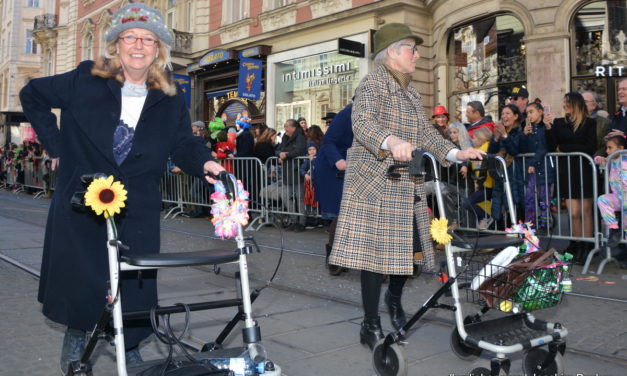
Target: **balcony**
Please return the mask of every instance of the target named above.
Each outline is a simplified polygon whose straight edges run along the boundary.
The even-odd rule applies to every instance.
[[[38,44],[44,46],[52,43],[56,40],[57,34],[56,27],[58,23],[57,19],[57,15],[53,14],[43,14],[35,17],[34,23],[33,36]]]
[[[192,52],[192,48],[193,34],[176,30],[173,30],[174,34],[174,44],[172,48],[173,55],[181,56],[182,55],[189,54]]]
[[[39,15],[35,17],[34,26],[34,31],[36,31],[46,29],[51,29],[57,26],[57,16],[54,14],[42,14],[44,15]]]

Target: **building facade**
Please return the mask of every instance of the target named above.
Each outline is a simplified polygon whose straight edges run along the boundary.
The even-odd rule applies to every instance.
[[[446,105],[454,120],[465,121],[464,106],[469,100],[481,100],[491,116],[498,118],[499,109],[515,85],[526,85],[533,99],[540,98],[556,117],[562,114],[562,96],[570,90],[593,90],[600,94],[603,107],[612,113],[616,107],[616,87],[619,76],[627,74],[622,68],[627,59],[626,0],[480,0],[463,2],[451,0],[145,0],[148,4],[161,10],[175,35],[173,53],[175,72],[190,83],[190,109],[193,119],[209,120],[226,112],[230,118],[247,108],[254,122],[265,122],[272,127],[281,127],[285,119],[303,116],[312,124],[322,124],[321,116],[330,111],[337,112],[349,102],[361,78],[373,69],[371,57],[373,33],[386,23],[403,22],[424,39],[413,83],[421,94],[427,111],[439,104]],[[60,73],[72,69],[82,60],[95,58],[103,52],[103,34],[114,11],[129,1],[85,0],[71,1],[51,0],[37,8],[39,20],[34,27],[42,74]],[[253,58],[262,65],[259,96],[254,99],[241,97],[238,92],[240,66],[243,58]],[[16,95],[25,80],[5,83],[8,67],[4,64],[0,74],[2,89],[11,92],[0,100],[3,110]],[[15,20],[17,3],[23,8],[28,0],[8,2],[2,2],[3,17],[0,30],[4,39],[12,26],[4,17],[5,9]],[[13,36],[27,31],[12,30]],[[19,102],[13,107],[19,111]]]
[[[17,140],[21,139],[19,125],[26,122],[21,109],[18,96],[19,90],[29,79],[40,76],[41,66],[40,60],[41,52],[40,46],[36,43],[33,33],[33,29],[35,17],[40,14],[45,3],[43,0],[26,0],[22,1],[8,0],[1,0],[0,5],[0,146],[12,139]]]

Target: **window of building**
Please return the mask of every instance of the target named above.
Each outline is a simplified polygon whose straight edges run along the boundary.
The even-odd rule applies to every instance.
[[[588,90],[596,92],[600,98],[600,108],[612,113],[616,110],[616,96],[617,82],[621,77],[627,77],[627,35],[624,26],[627,21],[627,1],[596,1],[583,6],[575,15],[572,24],[571,64],[572,90]]]
[[[193,4],[191,0],[186,3],[185,15],[186,13],[186,28],[187,32],[193,32],[193,25],[192,14]]]
[[[449,108],[451,112],[452,120],[466,122],[465,109],[467,103],[471,101],[481,101],[484,105],[487,115],[498,118],[499,111],[514,86],[526,84],[526,61],[525,46],[522,41],[524,34],[522,23],[516,18],[510,15],[499,15],[455,28],[450,37],[449,46],[450,68]]]
[[[93,36],[91,33],[87,33],[83,38],[82,45],[82,60],[89,60],[93,59]]]
[[[223,15],[224,21],[223,25],[227,25],[231,23],[234,23],[243,19],[248,18],[248,1],[242,0],[223,0]]]
[[[294,0],[265,0],[264,3],[264,11],[267,11],[283,7],[291,4],[295,2]]]
[[[39,0],[27,0],[27,7],[36,8],[40,7],[39,6]]]
[[[106,30],[111,26],[107,24],[100,28],[98,42],[99,42],[98,47],[98,55],[100,56],[104,56],[106,51],[106,48],[107,44],[105,38],[105,34]]]
[[[36,54],[37,52],[37,45],[34,39],[32,34],[32,30],[26,30],[26,34],[25,51],[26,54]]]
[[[166,23],[169,29],[175,29],[176,27],[176,0],[168,0],[167,6],[166,17]]]

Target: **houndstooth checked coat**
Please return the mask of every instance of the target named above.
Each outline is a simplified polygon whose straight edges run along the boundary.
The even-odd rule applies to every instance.
[[[386,178],[387,167],[396,163],[390,153],[379,148],[388,136],[393,135],[431,153],[441,161],[445,161],[445,155],[456,146],[443,138],[427,119],[420,95],[411,85],[405,91],[382,65],[365,77],[357,88],[352,117],[354,141],[347,154],[347,170],[335,239],[329,263],[345,267],[385,274],[408,275],[413,273],[413,223],[410,212],[416,216],[425,264],[429,269],[434,267],[433,245],[429,231],[429,218],[423,186],[424,178],[409,177],[404,169],[400,181]],[[421,197],[416,203],[415,196]]]

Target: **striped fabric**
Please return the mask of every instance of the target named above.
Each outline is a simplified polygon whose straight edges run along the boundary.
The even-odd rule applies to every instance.
[[[429,218],[423,186],[424,180],[403,174],[400,180],[390,180],[385,175],[388,167],[394,163],[390,153],[379,148],[388,135],[394,135],[434,154],[440,161],[444,161],[448,151],[455,147],[451,142],[444,139],[430,123],[425,113],[420,95],[411,85],[405,90],[401,88],[384,66],[380,66],[364,78],[357,89],[352,116],[354,142],[348,152],[346,178],[335,240],[329,262],[334,265],[386,274],[407,275],[412,273],[414,260],[412,245],[413,230],[411,212],[416,216],[425,266],[429,269],[434,268],[433,244],[429,232]]]

